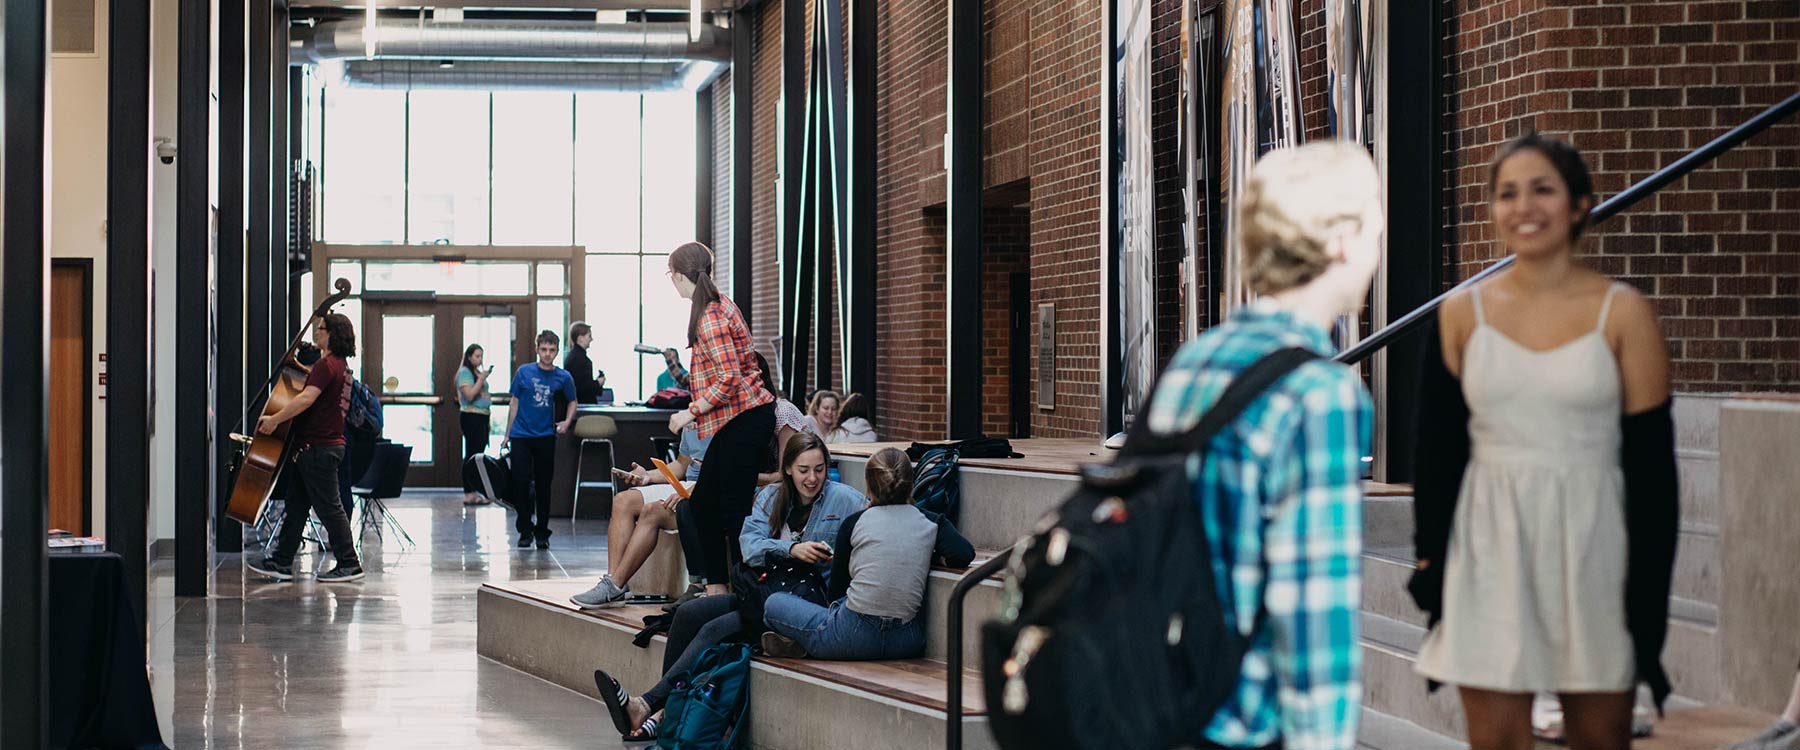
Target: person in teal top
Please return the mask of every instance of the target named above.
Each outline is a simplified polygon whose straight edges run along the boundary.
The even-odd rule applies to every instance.
[[[677,350],[673,348],[666,348],[663,353],[665,360],[666,370],[658,375],[655,382],[657,391],[671,388],[690,389],[690,377],[687,369],[682,365]]]
[[[464,459],[485,452],[489,443],[491,411],[491,393],[487,379],[493,370],[492,366],[484,366],[484,349],[478,344],[470,344],[465,350],[462,367],[458,369],[455,381],[459,410],[460,425],[464,439]],[[475,492],[465,492],[464,505],[487,504],[491,500]]]

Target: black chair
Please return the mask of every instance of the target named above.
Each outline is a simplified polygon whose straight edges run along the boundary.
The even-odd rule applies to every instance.
[[[679,439],[670,437],[651,437],[650,441],[653,448],[653,453],[671,465],[675,463],[679,447]]]
[[[405,547],[411,548],[416,546],[409,534],[388,512],[384,500],[399,497],[405,484],[406,475],[410,467],[411,446],[395,443],[382,443],[377,445],[368,470],[352,488],[352,493],[361,500],[362,515],[361,530],[365,534],[372,526],[380,539],[382,524],[387,524],[404,542]]]

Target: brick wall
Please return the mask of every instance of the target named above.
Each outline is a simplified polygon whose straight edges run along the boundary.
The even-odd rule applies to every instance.
[[[1448,16],[1451,64],[1446,152],[1453,169],[1447,177],[1448,276],[1461,279],[1505,254],[1487,220],[1487,165],[1500,142],[1532,128],[1569,140],[1585,152],[1603,200],[1794,92],[1800,83],[1800,6],[1796,0],[1719,0],[1592,5],[1570,8],[1528,0],[1482,5]],[[1628,281],[1650,296],[1670,342],[1678,391],[1800,390],[1800,150],[1800,124],[1789,122],[1753,140],[1592,231],[1578,251],[1600,271]]]
[[[720,280],[722,293],[730,294],[730,281],[737,270],[733,265],[733,240],[731,179],[733,158],[731,102],[732,77],[728,68],[700,95],[711,99],[713,107],[713,133],[714,155],[712,167],[712,248],[715,254],[715,277]]]
[[[1011,334],[1011,277],[1016,272],[1027,272],[1030,260],[1030,211],[1026,206],[1014,207],[990,207],[983,211],[982,392],[982,429],[986,435],[1016,437],[1012,430],[1011,391],[1012,386],[1011,349],[1014,340]],[[1031,376],[1028,371],[1024,376],[1029,387]]]
[[[781,95],[782,0],[767,0],[753,13],[751,25],[755,38],[752,51],[752,172],[750,196],[752,203],[752,281],[755,297],[749,307],[753,308],[752,327],[757,348],[772,362],[777,362],[779,353],[771,349],[769,342],[779,334],[780,274],[778,241],[779,219],[777,208],[779,170],[777,104]]]
[[[1034,437],[1091,437],[1100,433],[1099,386],[1100,342],[1099,253],[1101,44],[1102,3],[1043,2],[1032,5],[1031,121],[1032,257],[1033,301],[1056,304],[1057,337],[1055,410],[1034,414]],[[1034,330],[1034,373],[1037,359]]]
[[[946,434],[945,307],[945,237],[942,211],[928,214],[925,207],[943,202],[942,141],[944,129],[946,23],[942,4],[913,1],[884,3],[878,22],[877,211],[878,294],[877,299],[877,428],[881,436],[895,438],[941,438]]]

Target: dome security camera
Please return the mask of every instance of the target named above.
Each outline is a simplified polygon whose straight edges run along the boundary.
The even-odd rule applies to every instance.
[[[169,165],[174,163],[177,153],[176,149],[169,138],[163,137],[155,139],[155,153],[161,163],[165,165]]]

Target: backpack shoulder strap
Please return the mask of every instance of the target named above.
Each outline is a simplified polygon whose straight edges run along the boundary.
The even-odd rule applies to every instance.
[[[1303,364],[1322,357],[1303,347],[1289,347],[1277,350],[1259,359],[1235,377],[1220,397],[1191,429],[1178,435],[1158,435],[1149,428],[1148,419],[1140,417],[1133,426],[1133,433],[1127,441],[1126,452],[1137,454],[1187,453],[1202,449],[1222,430],[1233,422],[1272,385]],[[1151,404],[1156,394],[1154,390],[1146,404]]]

